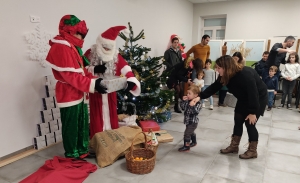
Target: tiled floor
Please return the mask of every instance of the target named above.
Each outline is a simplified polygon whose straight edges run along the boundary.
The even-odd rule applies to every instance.
[[[174,138],[174,142],[168,143],[160,144],[157,155],[157,160],[155,168],[152,173],[145,175],[137,175],[129,173],[126,169],[125,159],[119,160],[112,165],[105,168],[100,168],[86,179],[83,183],[94,183],[98,182],[109,183],[122,183],[129,182],[154,183],[158,182],[169,183],[238,183],[244,182],[249,183],[300,183],[300,132],[297,127],[300,126],[300,113],[295,109],[291,110],[283,109],[273,109],[265,112],[265,116],[259,119],[257,126],[260,135],[258,147],[258,158],[249,160],[240,160],[236,154],[223,155],[219,153],[219,149],[226,147],[229,143],[233,125],[233,108],[226,107],[219,108],[215,106],[214,110],[202,109],[200,116],[200,123],[196,131],[197,135],[198,145],[189,152],[185,153],[181,153],[176,150],[182,145],[183,132],[185,127],[182,121],[182,114],[173,114],[171,121],[161,124],[161,128],[167,130]],[[45,160],[50,159],[54,156],[63,156],[63,148],[61,143],[1,168],[0,169],[0,183],[15,183],[23,179],[43,165]],[[248,139],[246,129],[244,129],[244,135],[242,138],[240,146],[240,153],[244,152],[243,144],[246,144]],[[94,164],[96,160],[87,160]]]

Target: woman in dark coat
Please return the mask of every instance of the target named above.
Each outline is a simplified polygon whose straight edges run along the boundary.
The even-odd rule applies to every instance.
[[[263,116],[268,99],[267,88],[255,70],[249,67],[245,67],[239,64],[237,64],[231,56],[227,55],[221,57],[216,60],[216,68],[220,75],[217,80],[199,95],[200,97],[196,98],[196,100],[191,102],[191,106],[200,99],[204,99],[209,97],[215,93],[219,90],[225,85],[227,85],[229,92],[233,94],[237,99],[237,103],[235,108],[234,119],[235,122],[232,137],[231,143],[226,149],[222,149],[219,151],[223,154],[232,153],[238,153],[239,149],[239,145],[243,131],[243,124],[245,123],[247,129],[249,140],[249,146],[247,151],[243,154],[239,155],[240,158],[245,159],[256,158],[257,154],[258,132],[255,125],[260,116]]]
[[[180,93],[183,92],[183,88],[180,87],[180,82],[183,82],[191,84],[191,79],[188,78],[188,73],[192,71],[193,69],[197,72],[199,72],[202,70],[203,66],[202,61],[199,59],[192,60],[194,59],[190,57],[183,62],[179,63],[174,66],[168,79],[166,83],[169,89],[175,88],[175,100],[174,111],[178,113],[181,113],[180,108],[179,110],[178,100],[180,96]],[[192,61],[192,65],[191,63]]]

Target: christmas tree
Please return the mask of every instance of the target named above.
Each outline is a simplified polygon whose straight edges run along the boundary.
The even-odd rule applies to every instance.
[[[169,90],[163,90],[164,87],[165,89],[168,72],[163,72],[160,76],[161,70],[165,69],[163,65],[160,61],[163,57],[153,57],[148,56],[148,52],[152,49],[134,43],[141,39],[145,39],[144,30],[140,31],[140,32],[136,37],[129,22],[128,24],[130,33],[128,38],[123,32],[118,35],[126,42],[122,49],[119,48],[119,52],[128,63],[130,65],[135,76],[141,83],[141,93],[139,97],[135,97],[130,93],[125,93],[122,91],[118,91],[118,113],[134,114],[138,115],[138,120],[142,120],[153,119],[158,122],[165,122],[169,120],[171,116],[171,113],[169,109],[170,104],[173,100],[174,92]]]

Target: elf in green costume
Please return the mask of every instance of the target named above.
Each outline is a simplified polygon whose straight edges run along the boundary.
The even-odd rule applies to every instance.
[[[87,106],[84,102],[88,93],[94,93],[95,90],[101,93],[106,93],[106,88],[100,84],[101,79],[96,79],[85,69],[85,65],[89,64],[87,59],[82,54],[82,47],[84,42],[84,38],[88,31],[85,21],[81,21],[75,15],[66,15],[61,18],[59,25],[59,34],[49,41],[51,47],[46,59],[51,67],[55,78],[57,81],[55,90],[56,94],[57,106],[60,108],[62,125],[62,135],[65,152],[65,157],[78,158],[84,158],[88,156],[89,132],[88,121],[88,113]]]

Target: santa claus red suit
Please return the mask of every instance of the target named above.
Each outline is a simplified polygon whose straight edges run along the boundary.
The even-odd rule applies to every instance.
[[[132,93],[135,97],[136,96],[140,95],[140,82],[135,78],[131,68],[123,58],[118,52],[116,48],[116,39],[120,31],[127,28],[124,26],[116,26],[110,28],[97,37],[96,44],[86,51],[85,56],[89,58],[90,64],[87,68],[93,75],[100,78],[112,72],[114,76],[123,76],[127,78],[127,86],[125,90]],[[98,93],[90,94],[89,98],[90,110],[90,138],[92,138],[95,133],[104,131],[105,130],[115,129],[119,127],[118,123],[117,110],[117,96],[116,92],[105,94],[100,94]]]

